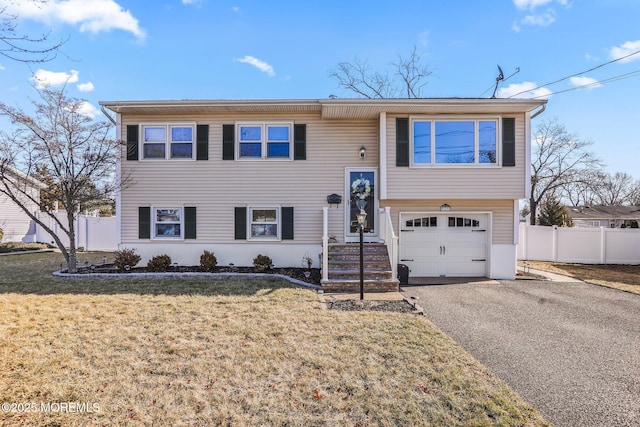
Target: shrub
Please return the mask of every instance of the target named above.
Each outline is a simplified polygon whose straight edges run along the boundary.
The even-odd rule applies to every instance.
[[[0,242],[2,241],[3,235],[4,233],[2,228],[0,228]]]
[[[270,269],[271,268],[272,260],[269,256],[259,254],[254,258],[253,263],[254,268],[258,271],[265,271]]]
[[[125,266],[133,267],[140,262],[141,258],[136,252],[134,248],[130,249],[125,249],[119,250],[114,252],[114,264],[118,270],[123,271],[125,270]]]
[[[171,260],[170,256],[164,254],[155,256],[148,261],[147,266],[147,270],[151,272],[163,272],[168,270],[171,265]]]
[[[217,265],[217,259],[214,253],[205,250],[200,257],[200,271],[213,271]]]

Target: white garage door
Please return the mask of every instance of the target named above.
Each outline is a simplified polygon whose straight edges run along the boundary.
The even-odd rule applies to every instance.
[[[461,213],[439,214],[429,214],[403,213],[400,217],[400,263],[405,264],[410,268],[412,277],[481,277],[486,275],[487,239],[487,214],[465,214]]]

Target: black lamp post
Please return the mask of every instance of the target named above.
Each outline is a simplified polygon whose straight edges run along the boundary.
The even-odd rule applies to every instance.
[[[360,245],[360,274],[359,278],[360,292],[360,300],[363,300],[364,294],[364,244],[363,235],[364,227],[367,215],[364,209],[366,202],[363,198],[355,202],[360,209],[360,212],[356,215],[358,224],[359,231]]]

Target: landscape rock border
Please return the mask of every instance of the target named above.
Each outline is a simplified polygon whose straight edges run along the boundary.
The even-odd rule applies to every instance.
[[[54,271],[53,275],[57,277],[72,277],[76,278],[99,277],[154,277],[158,278],[171,277],[275,277],[286,280],[291,283],[304,287],[319,290],[323,288],[318,285],[293,278],[284,274],[274,273],[229,272],[180,272],[176,271],[162,272],[128,272],[124,273],[102,272],[97,272],[67,273],[65,269]]]

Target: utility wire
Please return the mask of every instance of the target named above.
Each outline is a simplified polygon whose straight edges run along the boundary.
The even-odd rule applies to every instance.
[[[582,85],[546,94],[533,97],[532,99],[544,98],[549,96],[567,92],[581,89],[591,87],[596,87],[602,84],[633,77],[636,75],[640,75],[640,69],[624,74],[611,77],[607,79],[596,81]]]
[[[579,72],[557,80],[539,86],[532,89],[525,90],[507,97],[512,98],[525,93],[529,92],[548,86],[552,85],[571,78],[571,77],[575,77],[595,70],[603,67],[610,64],[630,57],[639,53],[640,53],[640,49],[627,55],[621,57],[602,64],[596,66],[587,70]],[[555,93],[561,93],[560,91]]]

